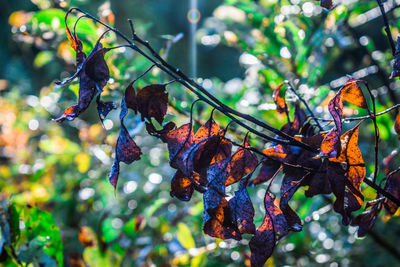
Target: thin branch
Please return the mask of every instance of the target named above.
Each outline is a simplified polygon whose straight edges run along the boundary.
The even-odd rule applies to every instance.
[[[191,79],[188,78],[183,72],[178,69],[173,67],[163,60],[155,51],[148,42],[141,39],[133,32],[132,40],[144,45],[150,52],[157,61],[147,54],[137,46],[122,33],[118,30],[106,24],[89,14],[77,8],[72,8],[68,11],[70,12],[74,10],[84,13],[87,17],[109,29],[128,43],[130,48],[136,51],[150,61],[164,72],[195,94],[199,98],[211,106],[222,112],[226,116],[251,132],[269,141],[284,145],[291,145],[301,147],[309,151],[316,153],[318,153],[318,150],[304,143],[297,140],[293,137],[249,115],[241,113],[227,106],[221,102],[201,86],[196,83]],[[284,139],[274,138],[256,130],[241,121],[232,115],[238,116],[246,121],[249,121],[265,129],[274,133]],[[131,30],[134,31],[133,22]]]
[[[393,39],[392,36],[388,21],[385,10],[383,5],[382,0],[377,0],[378,6],[379,4],[380,11],[381,11],[384,24],[384,29],[388,38],[388,40],[392,50],[392,55],[395,56],[395,44]]]
[[[379,167],[378,161],[379,143],[379,129],[377,125],[376,118],[376,110],[375,97],[372,93],[367,82],[363,82],[371,98],[373,107],[373,111],[372,115],[371,112],[369,108],[367,109],[369,114],[370,115],[374,125],[374,134],[375,138],[374,151],[374,155],[375,161],[373,181],[375,184],[378,175]]]
[[[369,119],[373,117],[371,115],[367,115],[366,116],[354,117],[350,117],[344,118],[343,117],[342,122],[348,122],[362,120]],[[375,117],[383,115],[391,111],[400,107],[400,104],[397,104],[381,112],[377,113],[376,113]],[[331,122],[335,121],[333,119],[317,118],[316,118],[317,120],[325,122]]]
[[[366,178],[364,180],[365,183],[374,189],[380,194],[384,196],[388,199],[390,200],[400,207],[400,199],[395,198],[394,196],[383,189],[378,185],[371,180],[372,179]]]

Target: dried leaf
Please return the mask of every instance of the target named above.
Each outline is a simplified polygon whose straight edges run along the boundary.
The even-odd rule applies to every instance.
[[[328,194],[332,193],[332,192],[327,174],[328,160],[324,160],[319,169],[315,174],[309,176],[305,182],[305,185],[308,185],[309,187],[307,191],[305,191],[305,196],[308,197],[312,197],[316,195],[323,194]]]
[[[145,87],[138,91],[136,98],[137,104],[137,109],[140,113],[143,121],[145,117],[146,118],[151,121],[151,118],[155,118],[157,122],[161,124],[167,111],[168,95],[166,91],[166,85],[162,84],[153,84]]]
[[[175,174],[171,181],[171,191],[170,193],[171,197],[175,197],[182,201],[189,201],[194,191],[194,187],[192,181],[184,174],[179,170],[175,173]]]
[[[170,164],[173,168],[178,168],[178,167],[175,162],[176,162],[176,158],[183,154],[184,151],[189,148],[191,144],[193,139],[193,136],[192,125],[189,123],[183,125],[178,128],[171,131],[164,135],[163,138],[168,145]]]
[[[121,120],[121,128],[116,147],[116,155],[109,177],[110,183],[116,188],[117,183],[119,174],[119,163],[124,162],[125,164],[129,164],[140,159],[140,155],[142,155],[140,148],[136,144],[129,134],[129,133],[125,126]]]
[[[263,183],[271,179],[280,168],[281,164],[280,162],[272,160],[266,159],[262,161],[262,165],[258,174],[256,178],[250,181],[249,185],[252,186],[259,185],[257,184]]]
[[[71,47],[77,52],[82,50],[82,44],[80,40],[78,39],[77,35],[73,36],[72,35],[68,26],[67,21],[67,16],[68,18],[67,14],[64,19],[65,20],[65,24],[67,36],[68,39]]]
[[[277,240],[284,236],[288,233],[288,226],[285,217],[280,209],[274,204],[275,196],[267,191],[264,200],[264,204],[266,212],[266,215],[262,224],[257,230],[255,234],[252,238],[249,244],[251,251],[251,266],[258,267],[262,267],[267,260],[272,254]]]
[[[127,113],[127,107],[126,102],[124,97],[121,104],[120,120],[121,124],[121,128],[116,147],[116,154],[109,177],[110,183],[116,188],[117,183],[119,175],[119,164],[122,160],[125,164],[130,164],[135,161],[140,159],[140,155],[142,155],[140,148],[136,144],[130,135],[124,124],[124,119]]]
[[[340,138],[340,133],[337,129],[336,127],[332,129],[327,133],[328,134],[323,133],[325,136],[321,144],[319,157],[325,157],[332,158],[337,157],[340,152],[341,148],[339,140]]]
[[[367,109],[367,103],[361,89],[358,84],[359,80],[354,80],[356,79],[350,78],[346,83],[340,90],[339,92],[341,93],[342,99],[358,107],[362,108]]]
[[[88,56],[86,60],[84,69],[86,74],[102,89],[110,78],[109,70],[106,62],[104,58],[106,52],[110,50],[109,48],[103,48],[102,44],[98,41],[93,49]]]
[[[300,178],[294,177],[287,175],[284,176],[281,187],[280,209],[281,209],[286,219],[289,229],[290,230],[298,232],[302,230],[302,224],[301,220],[297,214],[289,205],[289,201],[300,186],[301,186],[302,182],[308,174]]]
[[[133,83],[136,81],[132,81],[128,86],[125,91],[125,95],[126,103],[127,107],[131,109],[136,112],[138,111],[138,107],[136,95],[135,90],[133,87]]]
[[[393,196],[398,199],[400,199],[400,175],[398,172],[388,177],[385,186],[384,190]],[[384,204],[385,205],[385,209],[391,214],[395,214],[398,208],[398,207],[395,203],[387,199]]]
[[[256,168],[258,164],[258,160],[256,156],[250,151],[246,148],[250,146],[247,140],[245,140],[241,147],[237,150],[235,154],[233,155],[229,164],[229,175],[225,183],[226,186],[235,183],[245,176],[251,172]]]
[[[286,113],[288,108],[285,99],[280,96],[279,95],[280,91],[284,84],[282,83],[274,90],[273,95],[273,99],[277,107],[277,111],[280,113]]]
[[[254,234],[256,230],[253,221],[254,213],[254,209],[246,188],[247,184],[248,178],[241,180],[239,188],[235,193],[234,197],[228,201],[228,205],[231,211],[232,219],[233,223],[236,224],[238,229],[241,234],[247,233],[250,234]]]
[[[282,145],[278,144],[271,144],[271,146],[267,148],[262,151],[265,155],[273,159],[278,161],[282,161],[287,157],[287,153]]]
[[[361,208],[363,201],[363,196],[360,187],[365,177],[366,171],[365,165],[358,144],[358,136],[359,124],[357,126],[345,133],[341,138],[342,149],[340,155],[336,158],[330,158],[329,161],[327,174],[331,185],[332,190],[336,197],[336,200],[334,204],[334,210],[342,215],[343,219],[343,224],[347,225],[350,221],[352,212]]]
[[[79,86],[79,95],[78,104],[70,107],[66,109],[62,115],[58,118],[53,120],[56,122],[61,122],[65,120],[69,120],[70,121],[74,119],[80,115],[81,113],[87,109],[95,95],[95,83],[84,73],[86,72],[81,72]]]
[[[333,157],[340,154],[340,142],[339,142],[342,130],[342,126],[341,122],[343,113],[343,100],[362,108],[367,108],[367,104],[364,96],[360,88],[357,83],[361,81],[350,78],[346,83],[336,94],[330,101],[328,105],[328,109],[334,120],[335,126],[328,135],[326,135],[324,140],[321,146],[321,156]]]
[[[303,126],[307,118],[306,114],[305,113],[300,107],[298,103],[296,103],[295,110],[295,116],[290,128],[290,134],[293,135],[298,134],[298,133]]]
[[[227,200],[225,198],[225,182],[229,174],[227,170],[230,158],[211,164],[207,171],[208,189],[204,194],[204,225],[203,229],[205,233],[211,236],[223,239],[231,238],[239,240],[241,239],[241,234],[232,220],[231,210],[229,208]]]
[[[205,207],[204,218],[204,223],[203,230],[207,235],[218,238],[225,239],[230,239],[241,240],[241,234],[232,221],[231,211],[228,206],[228,201],[224,198],[222,198],[217,207],[213,209],[208,209],[207,203],[210,201],[204,201]],[[204,194],[204,198],[206,198],[206,195],[209,191],[212,195],[219,194],[214,190],[209,190]]]
[[[358,215],[356,218],[352,219],[351,224],[353,226],[359,226],[357,234],[358,237],[362,237],[364,236],[371,230],[375,223],[382,208],[382,201],[378,201],[373,204],[368,210]]]
[[[220,130],[220,128],[216,122],[214,121],[212,117],[210,117],[210,119],[203,125],[199,128],[193,138],[193,142],[196,143],[197,143],[204,139],[218,134]]]
[[[173,130],[176,126],[174,122],[169,122],[164,125],[162,129],[158,130],[155,127],[151,122],[146,122],[146,129],[149,134],[156,137],[161,138],[168,133]]]

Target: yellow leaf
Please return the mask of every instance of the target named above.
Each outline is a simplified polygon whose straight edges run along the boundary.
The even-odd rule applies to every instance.
[[[90,155],[84,152],[81,152],[77,154],[75,158],[75,162],[77,165],[78,171],[82,173],[84,173],[88,171],[90,167]]]
[[[186,225],[183,223],[179,223],[178,226],[177,236],[178,240],[182,245],[183,247],[187,249],[194,248],[195,246],[195,242],[193,238],[190,230],[187,225]]]

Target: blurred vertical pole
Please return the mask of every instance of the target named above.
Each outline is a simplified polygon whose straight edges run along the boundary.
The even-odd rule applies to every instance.
[[[190,1],[188,14],[187,17],[189,22],[190,30],[189,39],[190,37],[190,58],[189,56],[190,64],[190,74],[192,78],[196,78],[197,74],[197,48],[195,34],[196,34],[197,26],[198,23],[200,18],[200,13],[197,8],[197,0],[188,0]]]

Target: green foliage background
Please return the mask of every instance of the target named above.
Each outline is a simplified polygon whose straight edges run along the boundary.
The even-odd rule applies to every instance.
[[[238,241],[216,240],[202,234],[202,198],[196,193],[190,202],[183,203],[169,196],[169,183],[174,171],[169,166],[165,146],[145,133],[140,118],[130,115],[126,123],[143,152],[142,159],[129,166],[123,164],[116,192],[107,180],[118,132],[118,111],[113,111],[102,128],[93,105],[78,119],[60,124],[50,121],[76,100],[78,86],[76,82],[63,88],[55,88],[54,82],[71,74],[74,68],[74,52],[67,46],[64,25],[64,13],[69,7],[76,6],[95,14],[129,35],[128,18],[132,18],[138,33],[160,50],[168,37],[183,32],[185,37],[169,49],[168,62],[189,73],[189,24],[186,18],[189,1],[180,0],[148,1],[71,1],[28,0],[22,1],[2,1],[0,22],[4,45],[0,46],[0,197],[1,201],[0,214],[1,237],[0,242],[0,266],[241,266],[249,264],[248,240]],[[320,8],[316,1],[232,0],[198,1],[202,16],[196,36],[198,44],[198,81],[229,106],[256,116],[279,128],[286,120],[274,111],[271,95],[274,88],[287,78],[295,83],[298,90],[310,103],[319,117],[327,116],[327,98],[343,83],[343,75],[353,74],[369,82],[379,100],[378,112],[393,105],[395,100],[387,88],[398,89],[398,81],[388,81],[392,58],[375,1],[345,1],[329,12]],[[398,250],[399,216],[379,218],[372,235],[357,240],[354,227],[342,227],[340,218],[322,198],[307,199],[300,192],[295,195],[293,203],[305,223],[303,232],[291,234],[281,242],[266,266],[395,266],[400,262],[388,248]],[[127,50],[107,56],[112,78],[106,90],[107,98],[118,101],[128,83],[151,65],[143,58]],[[393,130],[393,118],[388,115],[378,118],[382,141],[380,160],[400,144]],[[366,122],[360,138],[360,145],[369,175],[373,168],[373,124]],[[194,97],[178,85],[173,84],[168,87],[172,106],[187,113]],[[88,52],[101,32],[92,22],[85,20],[79,23],[78,34]],[[262,222],[263,214],[262,200],[266,187],[248,188],[256,210],[256,226]],[[169,81],[167,76],[154,71],[138,82],[139,87],[152,83]],[[393,35],[398,36],[400,9],[389,11]],[[200,103],[196,108],[195,117],[201,121],[207,119],[212,109]],[[171,108],[167,116],[178,124],[187,122],[188,117]],[[119,43],[112,34],[106,37],[107,47]],[[373,199],[376,192],[366,187],[363,192],[367,198]],[[229,122],[218,112],[215,119],[223,126]],[[235,139],[241,140],[246,132],[237,127]],[[263,148],[263,141],[252,138],[252,146]],[[366,111],[348,109],[346,115],[362,114]],[[273,185],[272,192],[278,192],[280,187]],[[289,101],[296,101],[293,96],[288,95]]]

